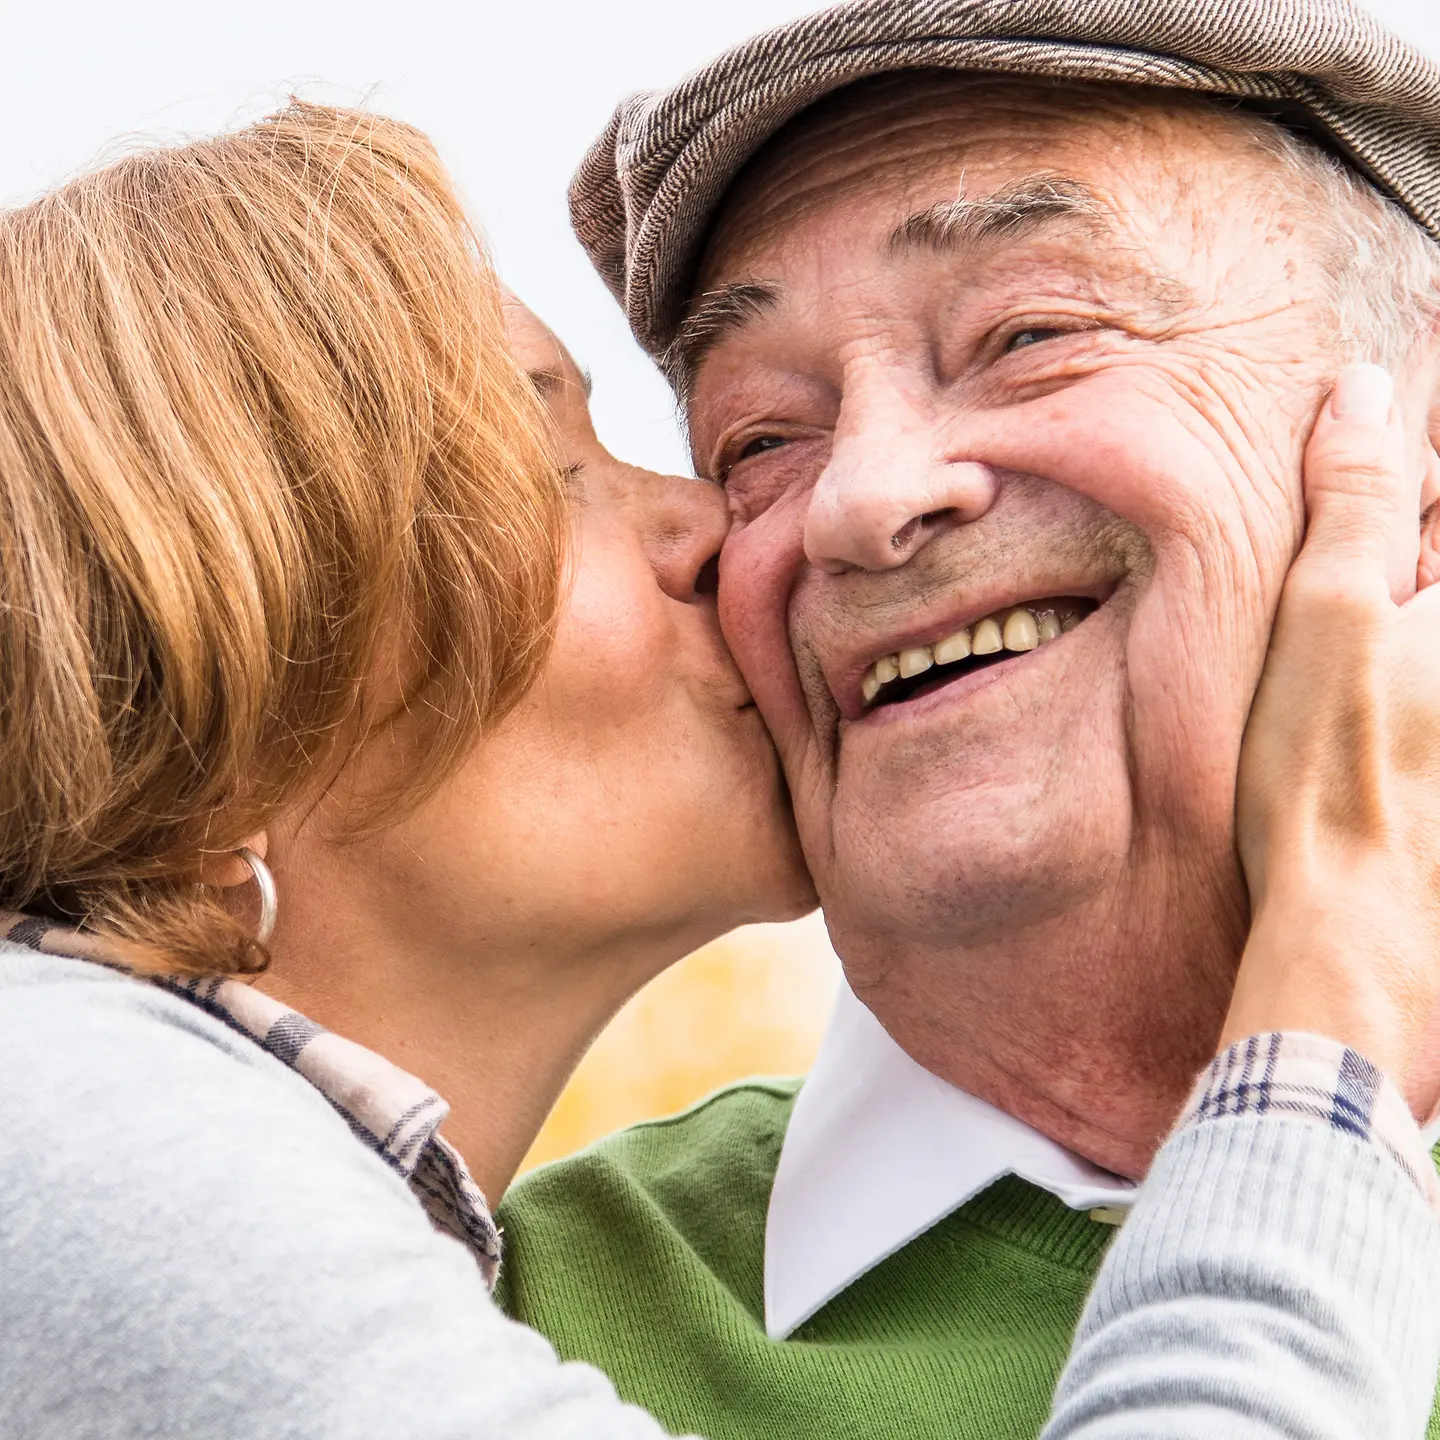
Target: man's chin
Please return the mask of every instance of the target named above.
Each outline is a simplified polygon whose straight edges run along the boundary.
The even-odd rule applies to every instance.
[[[978,789],[928,802],[919,797],[877,821],[875,806],[864,804],[836,814],[831,855],[815,867],[822,905],[836,933],[904,937],[943,949],[982,946],[1015,934],[1018,929],[1047,922],[1092,899],[1107,880],[1114,878],[1125,853],[1129,832],[1128,818],[1105,805],[1056,805],[1057,796],[1022,785],[1000,793]]]

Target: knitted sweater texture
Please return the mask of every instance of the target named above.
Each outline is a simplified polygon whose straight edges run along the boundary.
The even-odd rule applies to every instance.
[[[547,1334],[563,1358],[587,1360],[609,1373],[624,1398],[648,1408],[673,1431],[728,1440],[1034,1440],[1043,1428],[1085,1299],[1115,1231],[1015,1177],[998,1182],[862,1277],[786,1340],[773,1341],[765,1333],[762,1274],[766,1209],[798,1080],[747,1082],[721,1092],[678,1117],[635,1127],[520,1181],[501,1208],[507,1248],[498,1297],[511,1314]],[[1440,1440],[1440,1421],[1432,1417],[1428,1435]]]

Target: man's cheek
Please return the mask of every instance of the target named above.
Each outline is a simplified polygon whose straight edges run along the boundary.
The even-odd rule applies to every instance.
[[[1233,813],[1233,789],[1241,739],[1263,656],[1264,605],[1252,570],[1242,583],[1218,587],[1193,575],[1193,555],[1184,563],[1167,564],[1176,557],[1161,551],[1155,575],[1137,607],[1126,646],[1125,664],[1129,697],[1129,741],[1142,810],[1172,826],[1197,826],[1218,840],[1228,835]],[[1237,556],[1227,569],[1232,582],[1240,579],[1248,567]]]
[[[1102,371],[1084,381],[1014,407],[1008,414],[992,417],[987,454],[1005,469],[1041,476],[1090,499],[1152,536],[1190,528],[1207,528],[1206,514],[1214,503],[1233,507],[1238,491],[1248,488],[1246,469],[1214,426],[1198,413],[1174,378],[1155,366],[1131,364]]]
[[[799,547],[788,546],[764,521],[734,528],[722,549],[718,600],[722,631],[762,713],[784,755],[791,732],[804,721],[805,709],[789,641],[788,622],[791,597]]]

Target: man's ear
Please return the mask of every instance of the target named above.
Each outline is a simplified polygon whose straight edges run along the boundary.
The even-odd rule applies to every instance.
[[[1424,589],[1440,581],[1440,398],[1429,415],[1428,435],[1425,440],[1423,458],[1425,469],[1421,490],[1420,547],[1417,569],[1417,589]]]

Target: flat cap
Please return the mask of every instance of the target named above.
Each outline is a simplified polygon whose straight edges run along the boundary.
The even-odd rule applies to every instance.
[[[1400,203],[1430,235],[1440,241],[1440,65],[1349,0],[851,0],[766,32],[728,51],[667,91],[636,95],[622,102],[583,162],[569,190],[572,222],[594,265],[625,309],[636,338],[653,355],[661,355],[679,325],[709,225],[731,182],[748,159],[791,118],[835,89],[876,74],[922,68],[1156,86],[1274,104],[1328,141],[1376,186]]]

